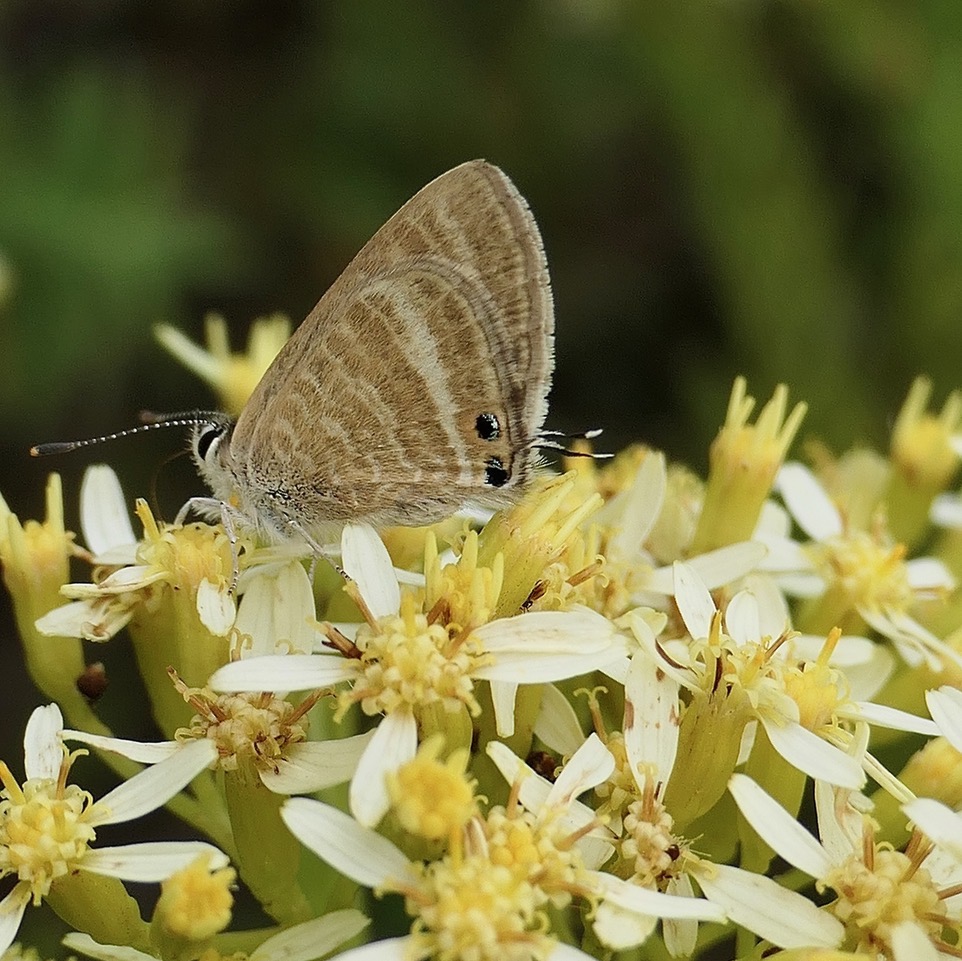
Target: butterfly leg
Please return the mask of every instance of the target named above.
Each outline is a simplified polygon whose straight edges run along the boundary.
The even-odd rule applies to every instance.
[[[232,573],[229,591],[231,597],[235,594],[239,578],[239,562],[238,539],[236,528],[234,522],[234,516],[239,513],[226,503],[215,498],[205,497],[190,497],[177,513],[174,522],[174,526],[182,526],[191,510],[195,510],[202,515],[210,516],[213,511],[218,513],[229,542],[232,562]]]

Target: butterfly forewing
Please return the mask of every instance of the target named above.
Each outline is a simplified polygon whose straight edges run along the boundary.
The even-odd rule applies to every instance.
[[[530,446],[543,422],[552,367],[553,316],[549,283],[539,233],[523,199],[500,170],[480,160],[453,169],[426,186],[377,232],[320,301],[268,370],[239,418],[229,445],[235,471],[257,510],[287,515],[286,504],[296,503],[295,520],[309,527],[331,521],[364,518],[376,523],[427,523],[471,501],[491,503],[523,481],[533,461]]]

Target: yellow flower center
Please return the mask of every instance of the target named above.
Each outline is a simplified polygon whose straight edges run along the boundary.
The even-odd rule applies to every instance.
[[[353,688],[340,694],[337,718],[342,717],[353,703],[359,703],[365,714],[389,713],[405,707],[417,708],[438,704],[451,711],[457,711],[462,704],[476,717],[480,712],[480,706],[474,696],[471,672],[489,659],[468,629],[453,623],[446,624],[430,623],[427,616],[417,611],[413,596],[405,593],[399,615],[381,618],[375,627],[360,625],[355,643],[360,653],[360,675]]]
[[[481,855],[474,855],[456,863],[450,858],[430,864],[424,872],[422,887],[408,895],[407,908],[416,918],[412,933],[413,947],[412,956],[433,958],[439,961],[538,961],[547,958],[555,943],[543,933],[548,927],[547,917],[539,910],[545,898],[530,885],[520,881],[510,868],[493,863]]]
[[[187,867],[177,872],[162,883],[161,892],[153,917],[169,934],[195,942],[204,941],[226,928],[231,919],[233,900],[231,888],[236,879],[236,870],[227,867],[211,872],[209,868],[210,855],[202,855]]]
[[[444,742],[443,735],[434,735],[420,747],[416,757],[394,772],[388,774],[388,787],[397,817],[403,827],[412,834],[431,840],[439,840],[452,837],[459,832],[475,813],[474,782],[465,777],[468,755],[465,750],[455,750],[445,762],[437,760]]]
[[[64,784],[70,758],[65,756],[61,777],[57,779],[37,778],[27,780],[21,788],[4,762],[0,762],[0,781],[5,787],[0,793],[0,876],[13,875],[30,886],[35,905],[48,893],[54,880],[76,869],[85,856],[88,846],[96,837],[91,823],[92,796],[77,786]]]
[[[904,853],[877,847],[869,858],[871,865],[859,858],[851,858],[824,879],[824,883],[838,893],[838,899],[829,908],[846,926],[855,950],[878,951],[891,957],[891,932],[894,925],[906,921],[915,922],[933,938],[940,936],[946,911],[929,874]]]
[[[494,556],[490,565],[478,565],[478,533],[472,530],[465,537],[457,563],[442,566],[433,532],[429,532],[425,542],[424,570],[425,580],[424,609],[429,612],[429,620],[477,627],[490,621],[494,616],[503,581],[504,557],[499,553]]]
[[[816,567],[832,588],[842,591],[852,606],[865,606],[873,609],[906,611],[913,605],[915,598],[906,573],[904,544],[892,545],[881,536],[856,531],[845,535],[834,537],[808,547]]]
[[[581,881],[582,862],[576,848],[562,832],[556,816],[563,812],[544,814],[537,818],[530,812],[519,810],[508,812],[496,806],[488,815],[484,823],[489,858],[492,864],[509,869],[519,883],[525,882],[535,886],[559,908],[568,903],[573,892],[580,892],[585,888]]]
[[[228,536],[222,526],[197,523],[176,527],[158,525],[145,502],[139,499],[136,510],[145,528],[145,538],[138,551],[138,561],[169,574],[167,579],[177,588],[189,589],[194,595],[204,580],[221,590],[226,590],[233,578],[234,562]],[[244,556],[242,541],[238,545],[239,559]]]
[[[187,727],[178,730],[176,735],[179,740],[207,738],[216,742],[220,767],[225,770],[236,770],[240,758],[250,758],[259,768],[276,771],[278,762],[290,745],[306,740],[309,725],[306,714],[318,699],[319,694],[311,695],[296,706],[269,693],[242,693],[217,695],[202,689],[189,689],[177,678],[174,683],[197,712]]]

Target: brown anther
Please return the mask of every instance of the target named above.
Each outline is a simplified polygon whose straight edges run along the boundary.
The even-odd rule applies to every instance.
[[[322,646],[332,648],[346,657],[360,660],[361,652],[357,645],[339,630],[328,622],[320,622],[317,627],[318,631],[326,638]]]
[[[446,597],[442,597],[437,600],[428,613],[426,618],[429,625],[441,622],[447,622],[451,617],[450,603]]]
[[[583,568],[579,571],[571,575],[566,581],[570,586],[575,587],[601,572],[604,565],[601,560],[596,560],[591,564]]]
[[[293,724],[310,711],[325,693],[323,689],[317,689],[303,699],[291,713],[288,719],[288,724]]]

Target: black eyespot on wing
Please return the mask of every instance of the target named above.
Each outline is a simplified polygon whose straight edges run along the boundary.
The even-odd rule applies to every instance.
[[[476,431],[479,437],[484,440],[493,440],[500,437],[501,431],[499,420],[495,414],[489,412],[479,414],[476,420]]]
[[[495,487],[503,487],[507,482],[510,475],[499,458],[493,457],[487,461],[485,469],[485,482],[489,485]]]
[[[198,457],[203,461],[206,457],[211,445],[215,440],[223,435],[225,429],[224,425],[212,424],[198,434],[196,442],[196,449]]]

